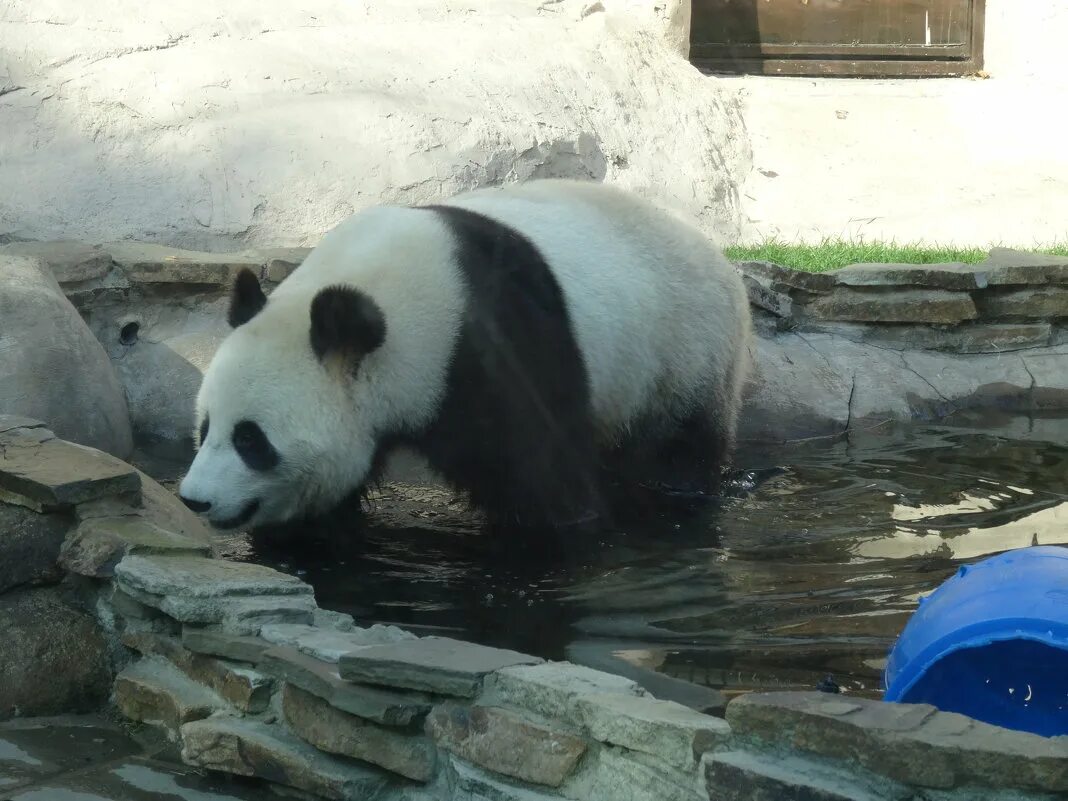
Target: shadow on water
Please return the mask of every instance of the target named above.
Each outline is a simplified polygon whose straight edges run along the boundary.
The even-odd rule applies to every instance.
[[[1068,419],[985,419],[945,426],[878,430],[744,457],[745,468],[722,503],[690,515],[663,514],[643,524],[553,543],[482,530],[477,517],[440,488],[414,483],[387,483],[363,521],[331,530],[327,548],[308,531],[280,544],[240,536],[223,543],[227,556],[270,564],[300,575],[314,586],[321,606],[351,613],[361,621],[395,623],[421,633],[438,633],[628,673],[672,678],[731,693],[760,688],[812,688],[830,673],[845,691],[878,696],[883,659],[921,595],[934,589],[963,562],[1029,544],[1068,543]],[[163,478],[174,477],[174,460],[142,462],[143,470]]]

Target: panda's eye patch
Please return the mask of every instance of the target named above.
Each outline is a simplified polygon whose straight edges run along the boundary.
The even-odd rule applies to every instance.
[[[274,468],[279,462],[279,456],[258,424],[251,421],[241,421],[234,426],[232,437],[233,446],[239,455],[248,467],[255,470],[264,471]]]
[[[203,445],[207,438],[209,429],[209,419],[206,415],[201,424],[199,434],[199,441],[200,445]]]

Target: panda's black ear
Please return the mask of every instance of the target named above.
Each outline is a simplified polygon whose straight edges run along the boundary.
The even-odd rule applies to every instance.
[[[310,310],[311,326],[310,335],[311,345],[317,357],[321,360],[329,353],[341,352],[354,358],[362,357],[379,347],[384,341],[386,333],[386,322],[380,307],[368,295],[351,286],[333,286],[322,289],[313,299]]]
[[[258,314],[267,302],[266,296],[263,292],[257,277],[249,268],[242,268],[236,277],[232,290],[228,318],[229,326],[236,328],[246,323]]]

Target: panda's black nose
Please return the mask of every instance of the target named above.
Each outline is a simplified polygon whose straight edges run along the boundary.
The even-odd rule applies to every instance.
[[[198,513],[202,513],[206,512],[210,509],[212,504],[210,502],[200,501],[188,498],[182,495],[178,496],[187,507],[194,512]]]

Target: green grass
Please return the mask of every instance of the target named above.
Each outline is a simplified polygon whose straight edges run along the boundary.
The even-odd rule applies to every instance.
[[[812,272],[822,272],[855,263],[894,263],[927,264],[945,262],[978,263],[988,256],[989,247],[964,248],[917,243],[900,244],[891,242],[828,239],[817,245],[791,243],[778,240],[769,240],[759,245],[747,246],[734,246],[726,248],[728,258],[735,261],[770,261],[790,268]],[[1060,243],[1049,246],[1020,248],[1031,251],[1068,256],[1068,239]]]

